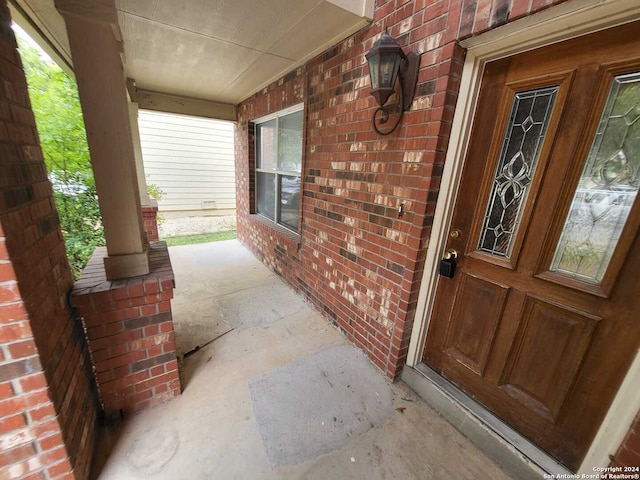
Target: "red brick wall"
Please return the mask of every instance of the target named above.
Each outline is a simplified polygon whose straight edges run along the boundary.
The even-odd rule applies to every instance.
[[[152,199],[152,205],[148,206],[142,206],[142,212],[143,226],[149,242],[155,242],[159,240],[157,218],[158,212],[158,208],[157,201]]]
[[[610,466],[613,467],[640,467],[640,412],[639,412],[629,430],[625,438],[619,448],[617,452],[612,459]],[[635,472],[628,472],[631,474],[638,473],[637,471]]]
[[[97,411],[85,338],[81,323],[74,317],[67,300],[72,281],[58,219],[29,101],[25,77],[15,43],[6,2],[2,0],[0,4],[0,225],[0,388],[0,442],[2,453],[0,478],[21,478],[31,472],[38,478],[71,478],[72,467],[76,478],[86,478],[94,445]]]
[[[61,434],[61,427],[51,400],[40,358],[26,310],[19,291],[13,267],[6,249],[5,234],[0,220],[0,447],[0,478],[21,478],[46,473],[52,478],[71,478],[71,467]]]
[[[106,248],[97,248],[72,291],[71,301],[82,316],[86,329],[92,355],[100,396],[105,413],[109,419],[138,411],[176,396],[181,393],[170,301],[173,297],[174,279],[167,248],[165,242],[157,242],[150,245],[150,271],[148,275],[115,281],[106,280],[103,260],[106,255]]]
[[[374,23],[243,102],[239,107],[239,120],[236,132],[236,158],[238,238],[343,329],[351,341],[366,351],[372,361],[391,378],[398,377],[406,357],[423,267],[458,90],[464,52],[455,42],[561,1],[525,0],[467,0],[461,1],[376,0]],[[305,102],[306,130],[300,243],[253,216],[253,162],[251,120],[301,102]],[[406,113],[399,128],[387,137],[377,135],[370,126],[376,100],[371,97],[365,55],[385,28],[406,48],[423,51],[416,96],[411,112]],[[397,211],[402,204],[406,214],[400,218]]]

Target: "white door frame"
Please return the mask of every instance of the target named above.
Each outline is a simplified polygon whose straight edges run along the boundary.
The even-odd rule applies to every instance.
[[[640,19],[640,5],[638,0],[571,0],[461,42],[467,50],[445,163],[442,177],[419,295],[417,309],[408,354],[407,365],[412,367],[420,363],[424,346],[438,278],[438,267],[446,244],[469,135],[472,125],[484,67],[487,62]],[[640,354],[631,367],[579,471],[593,474],[593,466],[605,466],[609,464],[608,455],[615,452],[640,408],[640,393],[629,385],[640,380]]]

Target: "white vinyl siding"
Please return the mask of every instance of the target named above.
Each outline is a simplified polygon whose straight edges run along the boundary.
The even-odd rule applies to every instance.
[[[139,110],[139,124],[144,166],[147,183],[155,184],[165,193],[159,203],[159,211],[230,210],[235,210],[234,126],[231,122],[151,111]]]

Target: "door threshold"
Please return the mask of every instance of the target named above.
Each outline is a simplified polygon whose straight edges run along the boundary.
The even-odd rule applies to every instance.
[[[413,389],[434,409],[506,472],[517,479],[528,480],[553,475],[557,478],[572,478],[574,473],[558,462],[473,399],[423,363],[413,367],[405,366],[400,378]],[[572,475],[569,477],[560,477],[560,475]]]

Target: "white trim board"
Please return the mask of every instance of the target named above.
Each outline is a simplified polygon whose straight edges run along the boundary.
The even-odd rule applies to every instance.
[[[445,248],[468,140],[472,124],[484,66],[487,62],[640,19],[640,2],[636,0],[571,0],[461,42],[467,50],[445,163],[442,177],[419,295],[417,308],[406,365],[413,367],[420,364],[435,294],[439,261]],[[593,467],[609,465],[609,454],[614,454],[640,407],[640,392],[628,386],[640,378],[640,359],[637,358],[631,367],[580,468],[577,473],[593,473]]]
[[[282,117],[289,114],[304,110],[304,103],[299,103],[289,107],[279,110],[258,118],[249,121],[255,124],[259,124],[264,123],[275,118]]]

